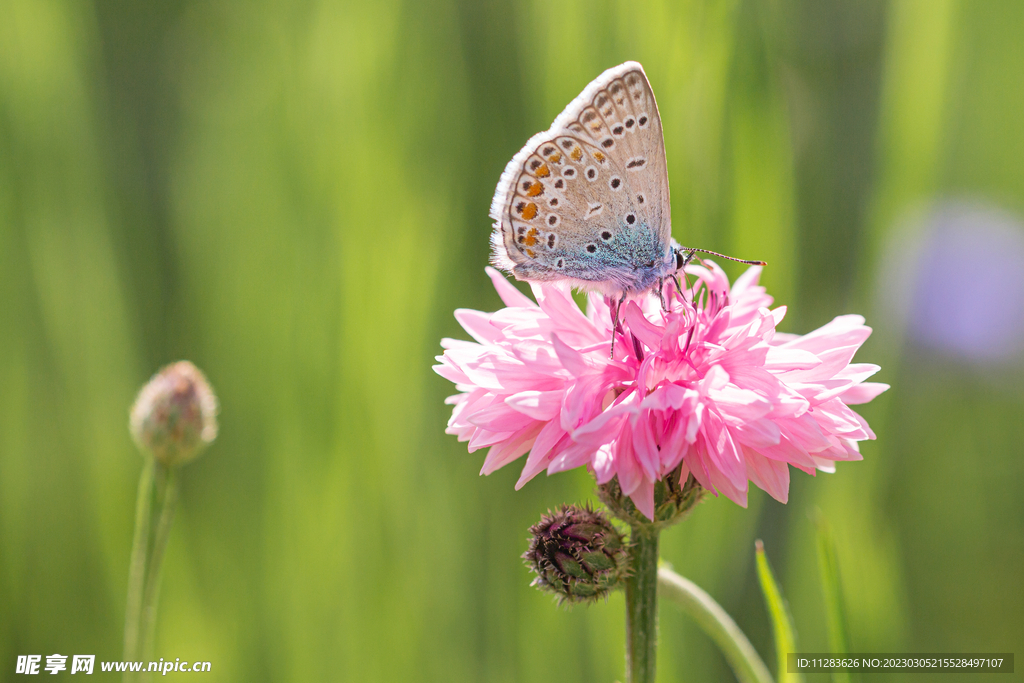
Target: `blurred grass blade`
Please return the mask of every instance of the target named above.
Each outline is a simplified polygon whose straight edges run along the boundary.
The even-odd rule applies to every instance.
[[[699,627],[718,645],[740,683],[772,683],[770,672],[752,645],[734,621],[710,595],[694,583],[676,573],[663,564],[658,571],[658,584],[659,594],[673,601],[696,622]]]
[[[849,653],[849,644],[847,635],[845,609],[839,580],[834,538],[831,527],[820,511],[814,516],[817,529],[817,553],[820,577],[826,611],[829,648],[834,655]],[[849,672],[833,672],[832,679],[835,683],[848,683],[851,679]]]
[[[762,541],[757,540],[755,545],[757,570],[759,580],[772,623],[778,665],[777,674],[779,683],[795,683],[803,680],[802,675],[788,673],[787,654],[796,651],[796,634],[786,604],[767,559]]]

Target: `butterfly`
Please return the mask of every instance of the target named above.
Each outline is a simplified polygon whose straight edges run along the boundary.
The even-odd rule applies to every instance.
[[[618,329],[618,308],[627,299],[658,287],[659,298],[665,280],[683,270],[697,251],[735,259],[702,249],[684,248],[672,238],[668,175],[662,125],[653,92],[641,64],[630,61],[605,71],[585,88],[555,120],[549,130],[534,135],[504,168],[491,204],[490,215],[495,222],[491,239],[493,264],[523,281],[568,281],[576,288],[599,291],[614,299],[614,327]],[[764,265],[761,261],[740,261],[744,263]]]

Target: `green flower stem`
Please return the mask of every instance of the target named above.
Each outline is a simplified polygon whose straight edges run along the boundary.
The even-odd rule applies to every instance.
[[[155,464],[153,458],[146,458],[139,481],[134,535],[129,569],[124,638],[124,661],[137,661],[139,652],[139,630],[146,569],[146,563],[151,522],[152,490]]]
[[[154,632],[163,558],[169,537],[177,503],[177,478],[175,469],[157,464],[157,496],[161,503],[161,509],[154,535],[153,545],[148,565],[142,607],[141,641],[139,651],[145,659],[150,657]]]
[[[665,567],[660,567],[657,572],[658,586],[662,595],[672,600],[685,612],[696,621],[699,627],[712,638],[721,650],[741,683],[774,683],[770,672],[749,641],[733,620],[711,596],[694,583]]]
[[[630,561],[632,574],[626,579],[626,649],[627,683],[654,683],[655,679],[657,635],[657,602],[659,542],[658,530],[644,526],[633,526],[631,534]]]

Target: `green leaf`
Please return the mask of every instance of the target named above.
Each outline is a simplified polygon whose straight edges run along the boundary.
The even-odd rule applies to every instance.
[[[787,660],[788,653],[796,652],[796,635],[788,608],[776,581],[765,553],[762,541],[757,540],[755,544],[756,552],[757,573],[768,611],[771,618],[777,658],[777,680],[781,683],[796,683],[804,680],[801,674],[795,673],[788,673]]]
[[[770,673],[753,646],[732,618],[708,593],[689,580],[672,571],[670,567],[663,563],[658,570],[659,593],[674,602],[695,621],[698,626],[718,645],[740,683],[773,683]]]
[[[849,643],[847,635],[845,609],[838,572],[835,543],[831,527],[820,511],[814,516],[817,529],[817,555],[824,601],[826,609],[828,639],[830,652],[834,654],[845,654],[849,652]],[[849,683],[851,679],[849,672],[833,672],[832,679],[834,683]]]

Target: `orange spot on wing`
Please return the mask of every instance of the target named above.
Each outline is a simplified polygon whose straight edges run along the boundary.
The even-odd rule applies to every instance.
[[[602,152],[598,151],[596,151],[593,155],[596,160],[600,162],[604,161],[605,157],[605,156]]]
[[[527,196],[531,197],[535,197],[543,193],[544,189],[543,185],[539,182],[534,182],[527,190]]]
[[[538,240],[537,239],[539,232],[536,228],[532,228],[527,232],[525,242],[526,246],[531,247],[537,244]],[[532,258],[533,254],[528,251],[528,252]]]
[[[536,171],[536,176],[542,178],[550,176],[550,170],[546,164],[542,164]]]
[[[553,163],[558,163],[561,159],[561,155],[560,153],[556,153],[548,157],[548,160]]]
[[[524,207],[521,213],[522,217],[526,220],[531,220],[537,215],[538,209],[536,204],[531,202]]]
[[[531,249],[527,249],[526,251],[527,255],[531,258],[535,258],[535,252]]]
[[[577,146],[572,150],[571,157],[574,161],[581,161],[583,154],[581,148]]]

